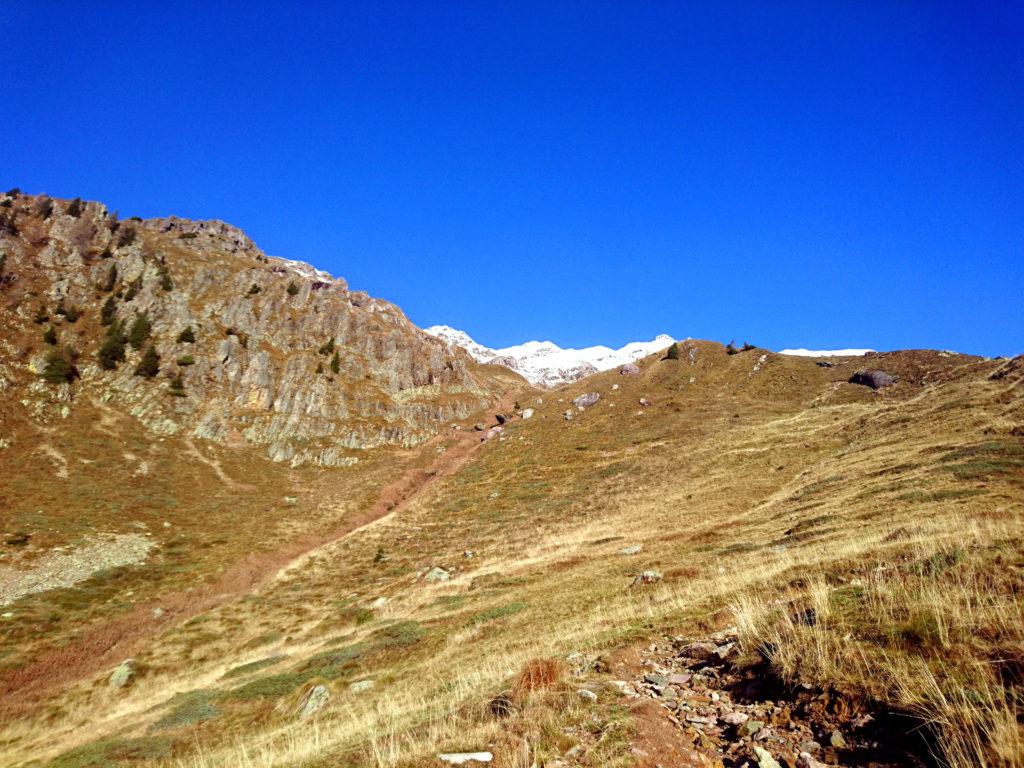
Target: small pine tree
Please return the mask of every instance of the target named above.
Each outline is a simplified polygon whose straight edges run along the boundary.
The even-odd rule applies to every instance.
[[[109,293],[113,291],[117,281],[118,273],[117,265],[112,263],[108,271],[106,279],[103,285],[102,290]]]
[[[56,331],[54,326],[50,325],[44,333],[43,336],[43,341],[47,344],[54,346],[56,345],[58,340]]]
[[[40,305],[36,312],[34,316],[34,322],[39,325],[46,322],[50,319],[49,314],[44,305]]]
[[[289,281],[287,288],[287,293],[291,296],[296,296],[299,292],[299,288],[294,281]]]
[[[250,296],[258,294],[261,292],[261,287],[254,283],[251,286],[247,293]]]
[[[115,318],[109,327],[98,354],[98,360],[102,368],[109,370],[115,370],[119,363],[125,361],[125,350],[126,342],[121,321]]]
[[[149,337],[151,332],[151,324],[146,313],[137,314],[128,333],[128,343],[136,350],[141,349],[143,345]]]
[[[319,348],[318,353],[321,355],[327,355],[332,354],[335,350],[335,344],[333,336],[324,344]]]
[[[47,355],[46,365],[41,375],[46,382],[53,384],[58,384],[70,382],[76,377],[76,370],[72,362],[66,354],[58,350],[54,350]]]
[[[726,353],[730,355],[734,355],[741,351],[736,348],[733,339],[726,346]]]
[[[150,379],[156,376],[159,371],[160,358],[154,346],[150,345],[147,349],[134,372],[137,375]]]
[[[117,240],[117,247],[125,247],[129,246],[135,242],[137,237],[137,233],[135,227],[131,226],[123,226],[125,227],[120,227]]]
[[[186,395],[183,379],[180,373],[170,382],[170,395],[177,397],[185,397]]]
[[[133,280],[132,280],[128,287],[127,291],[124,297],[124,301],[129,302],[134,299],[142,288],[142,276],[141,274]]]
[[[188,354],[179,357],[176,362],[180,366],[185,367],[193,365],[196,362],[193,356]]]
[[[756,346],[745,342],[740,350],[744,352],[756,349]]]
[[[195,343],[195,337],[194,332],[191,326],[187,326],[183,331],[181,331],[176,339],[177,343]]]
[[[103,305],[101,309],[100,323],[104,326],[110,326],[116,317],[116,302],[114,296],[109,296]]]
[[[36,206],[36,211],[40,218],[44,220],[49,219],[53,211],[53,203],[51,199],[47,197],[43,197]]]
[[[81,316],[82,312],[75,305],[65,306],[62,299],[56,310],[56,314],[62,316],[70,323],[75,323]]]
[[[673,343],[668,349],[665,356],[665,359],[670,360],[679,360],[679,348],[677,343],[673,342]]]
[[[331,371],[335,374],[339,374],[340,370],[340,359],[339,355],[337,351],[335,351],[330,363]]]
[[[5,194],[5,196],[10,197],[16,197],[22,194],[20,188],[15,187],[9,190]]]
[[[160,286],[165,292],[169,292],[173,290],[174,284],[168,271],[166,266],[161,266],[159,274],[160,276]]]
[[[319,362],[317,367],[316,370],[316,374],[320,375],[323,374],[324,370],[322,362]]]
[[[76,197],[69,205],[67,209],[67,215],[77,218],[82,215],[83,209],[82,199]]]

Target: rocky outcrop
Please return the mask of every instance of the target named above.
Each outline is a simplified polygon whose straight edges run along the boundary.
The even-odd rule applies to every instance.
[[[867,386],[875,390],[895,384],[896,378],[890,374],[880,370],[858,370],[850,377],[849,382],[855,384]]]
[[[412,446],[432,436],[442,424],[465,417],[491,403],[514,384],[514,379],[479,366],[468,356],[416,328],[395,305],[349,289],[347,283],[307,264],[266,256],[240,229],[220,221],[192,221],[175,217],[120,221],[98,202],[82,203],[20,195],[0,197],[0,252],[6,255],[1,323],[12,330],[0,358],[5,383],[25,386],[37,380],[51,351],[74,353],[76,378],[66,407],[73,408],[82,391],[133,415],[154,433],[257,446],[273,461],[338,466],[354,463],[362,450],[383,445]],[[148,321],[150,333],[136,345],[125,347],[123,362],[104,366],[98,352],[118,322],[126,336],[140,316]],[[135,375],[138,360],[151,345],[159,356],[159,372],[152,378]],[[55,351],[41,341],[42,331],[52,323],[60,342]]]

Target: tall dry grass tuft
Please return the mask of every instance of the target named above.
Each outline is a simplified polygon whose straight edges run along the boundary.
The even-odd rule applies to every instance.
[[[1001,674],[1004,655],[1024,645],[1024,605],[1018,600],[1024,581],[1015,569],[998,567],[1004,541],[960,538],[958,543],[947,542],[892,553],[890,559],[866,570],[864,577],[838,582],[821,576],[797,581],[780,591],[756,590],[737,597],[731,606],[744,648],[764,655],[784,679],[855,688],[920,718],[932,732],[935,756],[953,768],[1018,768],[1024,764],[1024,737],[1020,717],[1023,692],[1013,674]]]

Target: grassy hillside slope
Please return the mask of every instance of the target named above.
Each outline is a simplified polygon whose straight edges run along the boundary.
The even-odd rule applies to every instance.
[[[1022,746],[1019,716],[1024,656],[1022,514],[1024,510],[1024,369],[1020,360],[994,361],[929,351],[894,352],[823,368],[811,361],[752,350],[731,356],[711,342],[684,342],[679,360],[646,359],[639,375],[600,374],[563,390],[521,397],[536,413],[484,444],[457,471],[439,477],[394,513],[299,557],[270,581],[158,633],[134,656],[139,672],[132,686],[112,690],[103,673],[66,685],[59,694],[9,719],[2,732],[0,759],[6,764],[235,766],[436,765],[438,751],[492,749],[496,765],[655,765],[658,757],[637,748],[649,734],[643,708],[611,686],[629,655],[668,636],[700,637],[735,624],[744,663],[786,681],[914,715],[932,737],[923,746],[955,765],[1019,765]],[[898,376],[897,385],[877,391],[844,382],[865,363]],[[320,683],[331,692],[326,707],[307,719],[295,715],[306,692]],[[732,761],[695,737],[693,765]],[[601,394],[597,403],[580,412],[570,401],[584,391]],[[642,571],[658,571],[660,582],[630,588]],[[594,703],[575,694],[584,685],[600,693]],[[451,575],[445,582],[427,578],[435,566]]]

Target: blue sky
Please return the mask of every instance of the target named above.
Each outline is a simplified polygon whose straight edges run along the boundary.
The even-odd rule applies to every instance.
[[[0,43],[7,66],[0,123],[0,187],[102,200],[125,215],[221,218],[243,227],[267,253],[306,260],[400,306],[420,325],[448,323],[495,347],[539,337],[565,345],[618,344],[659,333],[750,342],[769,347],[938,347],[992,355],[1024,351],[1024,3],[834,2],[695,3],[565,2],[339,3],[16,3],[1,14]]]

